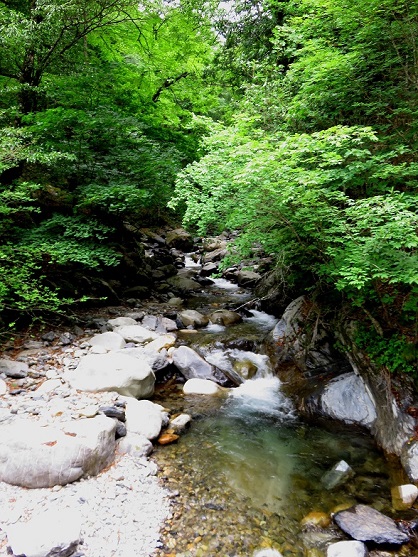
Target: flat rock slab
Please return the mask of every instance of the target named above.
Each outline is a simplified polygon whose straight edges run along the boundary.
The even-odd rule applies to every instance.
[[[104,333],[95,335],[91,338],[89,342],[90,342],[91,346],[100,346],[108,350],[118,350],[123,348],[126,344],[124,338],[120,335],[116,333],[112,332],[106,332]]]
[[[4,373],[8,377],[17,379],[21,378],[25,378],[27,375],[29,370],[29,366],[25,363],[13,360],[9,360],[4,358],[0,360],[0,373]]]
[[[369,541],[379,544],[395,544],[397,545],[409,542],[409,537],[404,533],[400,531],[393,520],[371,507],[363,505],[357,505],[348,509],[335,514],[334,520],[340,528],[354,539],[365,542]]]
[[[154,392],[155,377],[151,368],[147,362],[122,353],[116,353],[110,352],[106,354],[90,354],[82,358],[77,368],[73,371],[68,372],[66,377],[73,388],[83,391],[93,392],[110,391],[114,391],[126,396],[137,398],[149,398]]]
[[[50,487],[70,483],[84,476],[96,475],[113,461],[115,450],[115,433],[116,423],[113,419],[103,416],[98,416],[94,418],[60,423],[54,426],[42,426],[35,422],[19,418],[10,424],[0,425],[0,480],[13,485],[32,488]]]
[[[8,541],[14,555],[23,555],[26,557],[68,557],[74,553],[80,541],[81,535],[81,519],[80,514],[74,511],[70,510],[51,509],[42,513],[25,523],[19,523],[8,527],[7,530]]]
[[[115,328],[114,332],[122,336],[126,342],[145,343],[151,341],[155,339],[160,335],[140,325],[128,325],[126,326],[120,326]]]

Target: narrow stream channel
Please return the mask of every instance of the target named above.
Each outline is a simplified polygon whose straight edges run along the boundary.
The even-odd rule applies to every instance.
[[[254,311],[244,322],[227,328],[210,325],[196,334],[185,336],[184,341],[214,364],[221,364],[224,357],[250,360],[255,370],[254,376],[222,397],[184,396],[180,385],[174,382],[157,392],[157,400],[173,413],[189,413],[193,419],[190,430],[181,436],[177,444],[158,448],[153,456],[161,469],[161,475],[172,496],[173,514],[162,535],[162,546],[156,556],[186,557],[199,556],[250,557],[259,548],[276,548],[285,557],[321,557],[326,555],[326,545],[344,538],[338,529],[304,526],[303,518],[313,511],[328,514],[339,505],[350,506],[357,503],[369,504],[386,514],[391,515],[390,489],[392,482],[388,464],[368,435],[334,424],[331,431],[304,422],[298,417],[291,400],[282,393],[280,380],[273,375],[270,363],[262,348],[262,340],[275,323],[274,317]],[[207,313],[219,307],[238,307],[250,298],[250,293],[222,280],[217,280],[214,285],[187,301],[187,307]],[[341,486],[330,489],[323,480],[325,473],[341,460],[346,461],[354,471],[355,476]],[[248,349],[248,346],[260,346],[259,350]]]

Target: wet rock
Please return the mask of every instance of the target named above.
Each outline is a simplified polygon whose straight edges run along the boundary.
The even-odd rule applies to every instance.
[[[190,293],[202,290],[202,285],[198,282],[194,280],[189,278],[177,275],[167,279],[167,283],[177,292],[181,294],[186,296]]]
[[[396,486],[391,489],[392,501],[392,505],[395,510],[404,510],[412,507],[416,500],[418,496],[418,487],[412,484],[406,484],[404,485]]]
[[[159,436],[157,440],[158,444],[163,445],[171,444],[175,442],[177,442],[180,437],[179,435],[173,432],[167,431],[166,431]]]
[[[283,557],[283,556],[278,550],[272,549],[263,549],[259,550],[256,550],[253,555],[253,557]]]
[[[69,557],[74,553],[81,540],[81,518],[80,514],[74,510],[56,508],[45,511],[26,522],[12,525],[7,528],[7,533],[9,544],[14,555],[25,555],[25,557]]]
[[[356,423],[366,427],[371,428],[376,420],[376,410],[375,405],[365,384],[361,377],[354,373],[346,373],[332,380],[326,385],[322,391],[312,396],[308,401],[308,405],[312,410],[316,407],[318,412],[324,415],[344,422],[350,424]]]
[[[344,484],[347,481],[354,476],[354,472],[352,468],[343,460],[339,462],[321,478],[321,482],[325,489],[330,490],[336,487],[336,486]]]
[[[413,481],[418,481],[418,444],[417,440],[412,442],[404,445],[401,455],[401,461],[404,468],[409,478]]]
[[[104,416],[98,416],[94,418],[61,423],[54,426],[41,427],[38,423],[25,419],[18,419],[10,424],[0,425],[0,436],[2,440],[0,447],[0,481],[29,488],[50,487],[56,485],[64,485],[87,475],[96,475],[113,461],[115,448],[115,421]]]
[[[228,326],[242,321],[241,315],[236,312],[224,309],[218,310],[212,313],[209,317],[211,322],[215,324],[219,324],[221,325]]]
[[[175,248],[183,251],[188,252],[192,251],[194,245],[192,236],[186,231],[184,229],[178,228],[167,233],[166,238],[166,244],[171,248]]]
[[[238,272],[237,277],[237,281],[240,286],[253,286],[261,279],[261,275],[260,274],[253,271],[246,270],[242,270]]]
[[[155,377],[148,363],[124,354],[118,353],[97,354],[91,354],[86,356],[81,359],[78,367],[74,370],[67,372],[66,377],[72,387],[79,390],[92,392],[109,391],[115,391],[122,395],[129,396],[136,398],[147,398],[152,395],[154,391]]]
[[[327,549],[327,557],[367,557],[368,553],[367,547],[363,543],[359,541],[342,541],[330,545]]]
[[[216,263],[212,262],[208,262],[203,265],[201,269],[200,274],[205,277],[210,276],[218,271],[218,266]]]
[[[15,379],[19,379],[24,378],[28,375],[29,367],[26,363],[21,362],[13,360],[4,359],[0,359],[0,373],[4,374],[8,377]]]
[[[157,338],[159,335],[140,325],[136,324],[137,325],[133,325],[118,327],[115,328],[114,332],[117,333],[123,337],[125,341],[130,342],[139,343],[143,343],[148,342]]]
[[[121,335],[114,332],[106,332],[93,336],[90,340],[90,345],[96,347],[101,347],[108,351],[115,350],[119,350],[123,348],[126,344],[125,340]]]
[[[356,540],[367,542],[367,541],[374,542],[378,544],[395,544],[397,545],[409,542],[409,537],[404,533],[400,531],[393,520],[371,507],[363,505],[357,505],[334,515],[334,520],[342,530]]]
[[[303,526],[318,526],[322,528],[325,528],[329,526],[331,522],[331,517],[326,513],[318,511],[312,511],[302,519],[301,524]]]
[[[149,440],[155,439],[159,436],[163,423],[164,418],[160,406],[146,400],[142,400],[128,399],[126,407],[126,424],[128,432],[145,436]]]
[[[167,302],[168,305],[175,307],[180,307],[183,305],[183,301],[181,298],[177,297],[171,297]]]
[[[195,310],[182,310],[178,315],[178,317],[184,327],[188,327],[190,326],[194,328],[205,327],[209,321],[208,317]]]
[[[219,261],[225,257],[227,253],[227,251],[225,247],[221,247],[209,252],[206,252],[204,256],[203,257],[203,262],[205,265],[217,261]]]
[[[205,379],[209,379],[213,378],[214,368],[208,363],[191,348],[184,346],[180,346],[173,351],[172,354],[173,363],[186,379],[196,378]]]
[[[221,392],[221,388],[217,384],[212,381],[205,379],[195,378],[190,379],[184,384],[183,389],[184,394],[192,394],[213,395],[217,394]]]
[[[192,417],[188,414],[181,414],[171,420],[170,421],[169,426],[174,432],[178,433],[182,432],[190,426],[191,421]]]

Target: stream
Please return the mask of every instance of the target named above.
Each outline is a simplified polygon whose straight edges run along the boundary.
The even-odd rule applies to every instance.
[[[210,324],[197,332],[179,334],[180,341],[194,349],[215,366],[222,368],[241,362],[249,372],[249,379],[220,397],[183,395],[182,385],[173,379],[157,389],[155,400],[169,409],[172,414],[185,412],[193,417],[191,428],[174,444],[157,448],[153,457],[159,465],[163,481],[172,496],[173,515],[162,533],[162,546],[156,555],[173,557],[210,556],[249,557],[258,549],[275,548],[285,557],[324,557],[328,543],[345,539],[339,530],[331,525],[326,528],[304,523],[304,518],[311,513],[312,520],[326,520],[330,513],[339,506],[347,507],[359,503],[372,505],[376,509],[391,516],[390,486],[394,483],[394,473],[370,436],[363,432],[334,423],[330,429],[306,423],[299,417],[290,398],[283,393],[281,380],[274,375],[268,356],[263,353],[263,340],[276,322],[275,317],[253,310],[241,323],[226,327]],[[223,307],[234,309],[244,305],[251,297],[251,293],[222,279],[217,279],[204,292],[191,296],[187,301],[187,308],[207,313]],[[343,485],[331,489],[324,480],[324,474],[342,459],[354,470],[354,477]],[[191,269],[199,267],[188,258],[187,265]],[[390,555],[407,555],[401,551]]]

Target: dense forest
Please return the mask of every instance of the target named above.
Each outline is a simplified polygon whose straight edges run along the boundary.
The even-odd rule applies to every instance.
[[[139,3],[126,0],[10,0],[0,2],[0,204],[2,241],[0,247],[0,306],[5,330],[23,315],[34,316],[89,299],[91,277],[102,280],[125,273],[126,259],[136,248],[129,229],[179,222],[198,235],[215,234],[225,230],[240,231],[231,258],[243,259],[257,246],[272,258],[277,281],[286,298],[306,292],[348,312],[364,322],[357,339],[375,361],[391,370],[417,373],[418,247],[418,4],[407,0],[240,0],[229,4],[202,0],[151,0]]]

